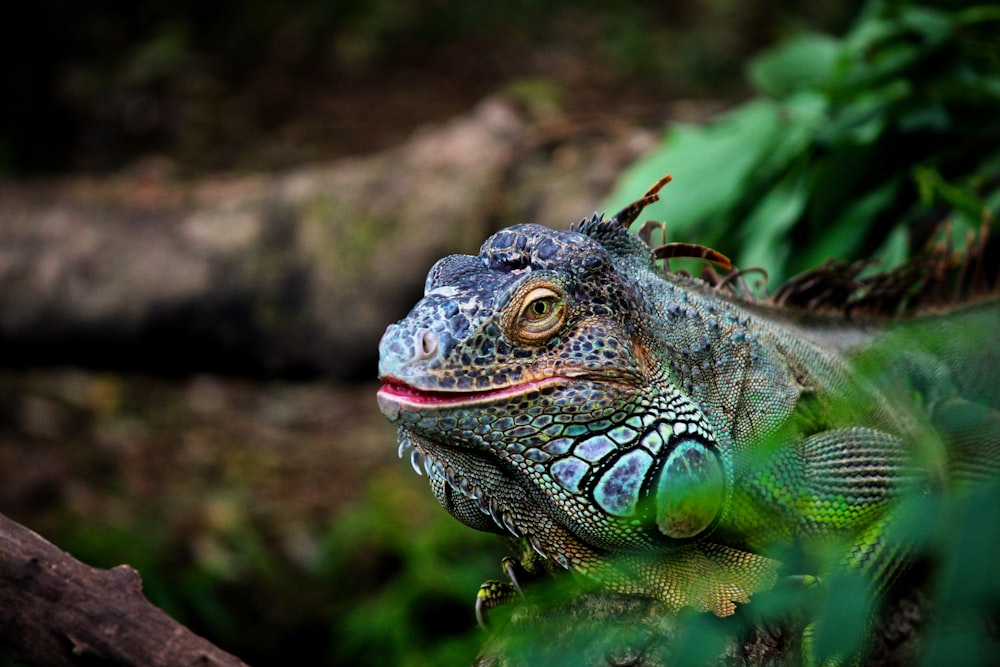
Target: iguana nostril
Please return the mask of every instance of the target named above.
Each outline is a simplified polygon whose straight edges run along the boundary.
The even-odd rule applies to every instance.
[[[426,360],[431,358],[436,355],[438,348],[438,337],[432,331],[424,330],[416,334],[414,343],[415,354],[418,360]]]

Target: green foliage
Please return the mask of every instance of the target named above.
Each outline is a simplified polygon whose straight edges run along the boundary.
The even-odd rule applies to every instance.
[[[330,664],[423,666],[471,663],[483,639],[474,619],[475,594],[487,573],[498,573],[503,547],[494,535],[473,531],[460,524],[437,505],[424,480],[401,468],[377,476],[361,501],[330,527],[317,573],[327,602],[333,639],[328,657]]]
[[[748,68],[751,81],[761,95],[704,126],[672,125],[660,148],[633,166],[619,181],[607,207],[617,211],[665,173],[673,173],[675,183],[647,213],[666,222],[669,237],[716,246],[743,267],[764,266],[774,283],[831,258],[881,257],[889,267],[898,263],[925,241],[934,224],[949,216],[954,238],[960,240],[1000,210],[1000,43],[994,37],[1000,26],[1000,14],[995,6],[956,2],[922,6],[916,2],[872,2],[844,38],[815,34],[800,35],[757,57]]]
[[[966,495],[945,505],[937,518],[939,540],[934,546],[943,566],[943,574],[938,582],[936,599],[939,605],[939,618],[944,619],[935,629],[929,640],[922,664],[928,666],[941,664],[962,665],[983,665],[995,662],[998,648],[996,639],[987,632],[983,621],[1000,606],[1000,573],[996,566],[997,542],[993,527],[1000,525],[1000,482],[995,480],[979,486]]]

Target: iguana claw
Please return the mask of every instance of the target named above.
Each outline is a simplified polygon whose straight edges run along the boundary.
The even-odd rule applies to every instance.
[[[475,608],[477,623],[483,629],[489,629],[488,611],[500,605],[508,603],[518,596],[523,597],[523,592],[516,573],[518,565],[514,558],[507,556],[501,560],[501,569],[508,578],[508,581],[494,580],[488,580],[483,583],[477,593]]]

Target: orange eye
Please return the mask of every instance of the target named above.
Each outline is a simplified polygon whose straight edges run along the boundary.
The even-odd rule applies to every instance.
[[[513,336],[525,342],[539,343],[545,341],[559,331],[565,319],[566,309],[566,304],[562,294],[549,286],[539,286],[528,291],[520,301],[521,305],[511,331]]]

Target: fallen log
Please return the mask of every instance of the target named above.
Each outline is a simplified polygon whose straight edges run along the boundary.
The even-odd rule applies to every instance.
[[[147,600],[143,593],[140,574],[126,564],[107,570],[85,565],[32,531],[0,514],[0,644],[22,663],[48,667],[73,667],[101,665],[148,667],[245,667],[245,663],[190,631]]]

